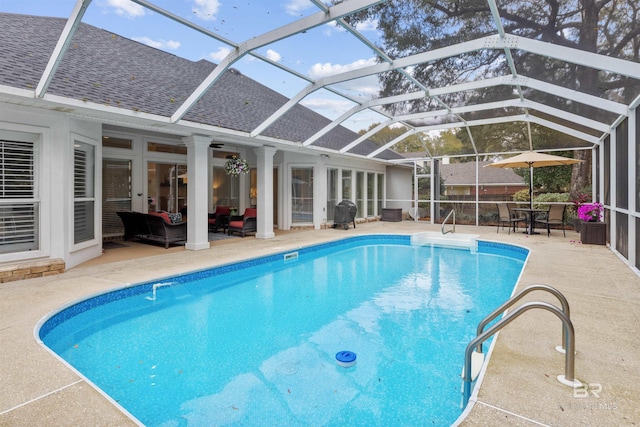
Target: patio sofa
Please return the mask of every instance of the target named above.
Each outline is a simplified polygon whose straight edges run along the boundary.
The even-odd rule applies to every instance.
[[[121,219],[125,228],[124,236],[124,240],[137,239],[145,242],[158,243],[163,243],[166,249],[172,244],[182,244],[186,241],[187,235],[187,221],[173,222],[166,213],[151,213],[147,214],[139,212],[129,212],[121,211],[116,213]]]

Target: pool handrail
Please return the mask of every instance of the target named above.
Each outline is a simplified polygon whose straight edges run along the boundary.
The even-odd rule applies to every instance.
[[[532,284],[509,299],[484,318],[478,325],[476,335],[480,335],[488,324],[506,310],[512,306],[526,295],[534,291],[545,291],[557,297],[561,304],[562,310],[568,319],[570,319],[570,309],[568,301],[562,293],[556,289],[548,285],[542,284]],[[565,343],[567,332],[563,325],[562,334],[562,342],[561,346],[557,346],[556,350],[562,353],[566,352]],[[477,349],[479,353],[483,352],[482,347],[482,343],[480,343]]]
[[[575,335],[573,325],[571,321],[562,310],[551,304],[544,302],[528,302],[519,306],[514,310],[510,312],[484,332],[472,340],[466,347],[463,375],[463,395],[462,408],[467,406],[471,393],[472,371],[471,361],[473,350],[481,343],[485,341],[523,313],[531,309],[540,308],[551,312],[557,316],[563,323],[567,332],[565,339],[565,375],[557,375],[557,380],[564,385],[574,388],[580,387],[582,383],[574,378],[575,357]]]
[[[442,223],[442,225],[441,230],[443,235],[449,233],[455,233],[455,222],[456,217],[454,208],[447,215]],[[447,220],[452,216],[453,216],[452,223],[452,229],[447,231],[445,231],[445,226],[447,222]]]

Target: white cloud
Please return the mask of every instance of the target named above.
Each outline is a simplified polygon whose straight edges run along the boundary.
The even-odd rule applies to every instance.
[[[360,32],[378,32],[377,25],[378,27],[378,19],[370,19],[363,22],[360,22],[355,25],[355,29]],[[334,32],[338,32],[343,33],[347,31],[346,29],[334,21],[331,21],[323,26],[323,34],[326,36],[331,36]]]
[[[301,15],[301,12],[313,6],[312,3],[307,0],[289,0],[287,4],[285,5],[285,9],[286,13],[293,16],[297,16]]]
[[[377,28],[378,24],[378,20],[371,18],[363,22],[358,23],[355,28],[360,32],[375,31],[373,32],[378,31]]]
[[[281,60],[281,55],[277,52],[271,49],[268,49],[266,53],[267,58],[268,58],[273,61],[277,62]]]
[[[205,20],[212,21],[216,20],[216,15],[220,6],[219,0],[193,0],[193,5],[192,10],[195,15],[199,18]]]
[[[311,78],[316,79],[341,73],[377,64],[375,57],[367,59],[363,59],[357,60],[349,64],[316,63],[311,68],[308,73]]]
[[[176,41],[159,39],[160,40],[153,40],[148,37],[145,36],[141,37],[133,37],[132,39],[139,42],[152,47],[159,49],[164,49],[173,50],[178,49],[181,45],[181,43]]]
[[[213,60],[219,62],[223,60],[231,51],[229,48],[222,46],[220,47],[219,47],[217,51],[209,53],[209,57]]]
[[[141,6],[132,2],[129,0],[107,0],[107,5],[113,8],[116,14],[125,16],[131,18],[145,15],[145,9]]]

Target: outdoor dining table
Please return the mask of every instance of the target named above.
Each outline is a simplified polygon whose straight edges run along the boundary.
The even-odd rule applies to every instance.
[[[535,232],[534,225],[536,216],[541,213],[546,213],[549,211],[544,209],[522,208],[513,208],[512,211],[525,213],[526,217],[528,223],[527,228],[524,232],[526,234],[540,234],[537,232]]]

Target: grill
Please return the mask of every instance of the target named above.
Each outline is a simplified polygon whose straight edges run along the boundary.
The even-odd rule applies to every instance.
[[[356,229],[355,218],[357,211],[357,207],[352,201],[344,200],[335,206],[334,217],[334,221],[333,228],[342,227],[346,230],[349,228],[349,223],[353,223],[354,228]]]

